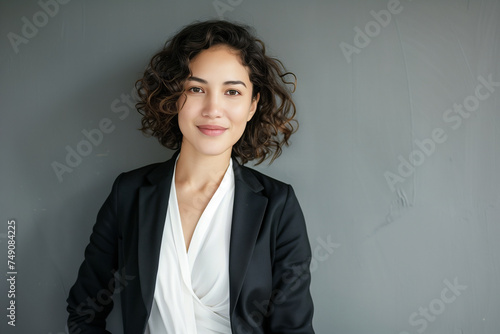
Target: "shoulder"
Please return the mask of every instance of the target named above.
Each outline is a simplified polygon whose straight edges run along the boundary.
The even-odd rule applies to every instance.
[[[241,165],[238,165],[235,169],[235,175],[236,179],[241,178],[254,192],[261,192],[265,196],[269,198],[286,198],[290,196],[295,197],[293,189],[291,185],[289,184],[269,176],[252,168]]]
[[[165,162],[157,162],[127,171],[126,171],[121,174],[124,179],[134,180],[135,179],[143,179],[153,171],[165,164],[167,163]]]
[[[246,173],[250,174],[254,177],[260,182],[264,185],[269,187],[284,188],[289,187],[290,185],[284,182],[272,177],[265,174],[253,168],[242,165],[240,165],[240,167]]]
[[[138,188],[142,186],[147,185],[158,183],[167,179],[170,174],[171,176],[170,169],[171,162],[169,159],[168,161],[155,163],[121,173],[115,180],[115,186],[119,186],[120,188],[133,189]]]

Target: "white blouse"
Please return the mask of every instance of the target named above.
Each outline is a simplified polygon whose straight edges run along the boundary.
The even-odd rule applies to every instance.
[[[200,217],[194,232],[187,253],[183,234],[175,187],[175,166],[174,170],[161,246],[153,303],[145,334],[161,334],[165,333],[186,334],[198,334],[231,333],[229,311],[229,247],[234,195],[234,177],[232,165],[232,158],[219,186]]]

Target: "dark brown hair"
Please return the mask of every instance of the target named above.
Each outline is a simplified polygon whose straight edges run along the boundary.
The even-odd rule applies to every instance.
[[[247,124],[242,136],[232,148],[232,156],[238,158],[242,164],[258,158],[258,165],[272,154],[271,163],[281,154],[283,144],[288,146],[290,135],[296,131],[298,124],[294,118],[296,109],[290,95],[296,88],[296,78],[294,74],[286,71],[280,60],[266,56],[264,44],[251,34],[248,27],[225,21],[214,21],[197,22],[185,27],[172,38],[166,42],[163,48],[153,56],[142,78],[136,82],[139,98],[136,107],[142,115],[142,131],[157,138],[162,145],[170,149],[178,149],[182,141],[182,134],[179,128],[177,116],[178,112],[176,104],[179,98],[184,92],[184,82],[190,76],[189,61],[202,51],[218,44],[224,44],[235,50],[239,51],[243,65],[249,68],[249,78],[253,85],[252,98],[261,93],[255,114]],[[294,78],[293,82],[285,80],[289,74]],[[293,87],[291,91],[287,85]]]

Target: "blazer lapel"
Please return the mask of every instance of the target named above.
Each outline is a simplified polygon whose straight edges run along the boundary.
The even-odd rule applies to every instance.
[[[147,176],[149,183],[139,188],[138,229],[138,261],[141,292],[148,314],[150,313],[154,292],[158,267],[159,256],[173,173],[176,159],[179,152],[175,152],[171,159],[157,167]],[[261,184],[250,171],[240,165],[237,161],[233,159],[233,165],[235,181],[235,191],[230,242],[229,267],[230,279],[230,314],[232,314],[239,296],[247,267],[251,257],[265,212],[268,200],[260,193],[263,188]]]
[[[233,165],[235,180],[235,190],[233,212],[230,242],[229,267],[230,279],[230,314],[232,314],[237,303],[248,264],[252,255],[268,201],[267,198],[260,193],[263,188],[261,184],[250,171],[243,167],[235,160],[233,160]]]
[[[148,314],[150,313],[153,298],[161,244],[171,185],[177,152],[171,159],[155,168],[147,177],[150,183],[139,188],[138,228],[138,262],[141,292]]]

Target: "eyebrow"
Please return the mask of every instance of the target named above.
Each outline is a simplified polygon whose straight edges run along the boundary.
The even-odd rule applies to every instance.
[[[246,85],[244,82],[237,80],[233,80],[231,81],[226,81],[222,84],[227,85],[235,85],[240,84],[244,86],[246,89]],[[205,80],[201,78],[193,76],[187,78],[188,81],[194,81],[199,82],[204,84],[208,84],[209,83]]]

